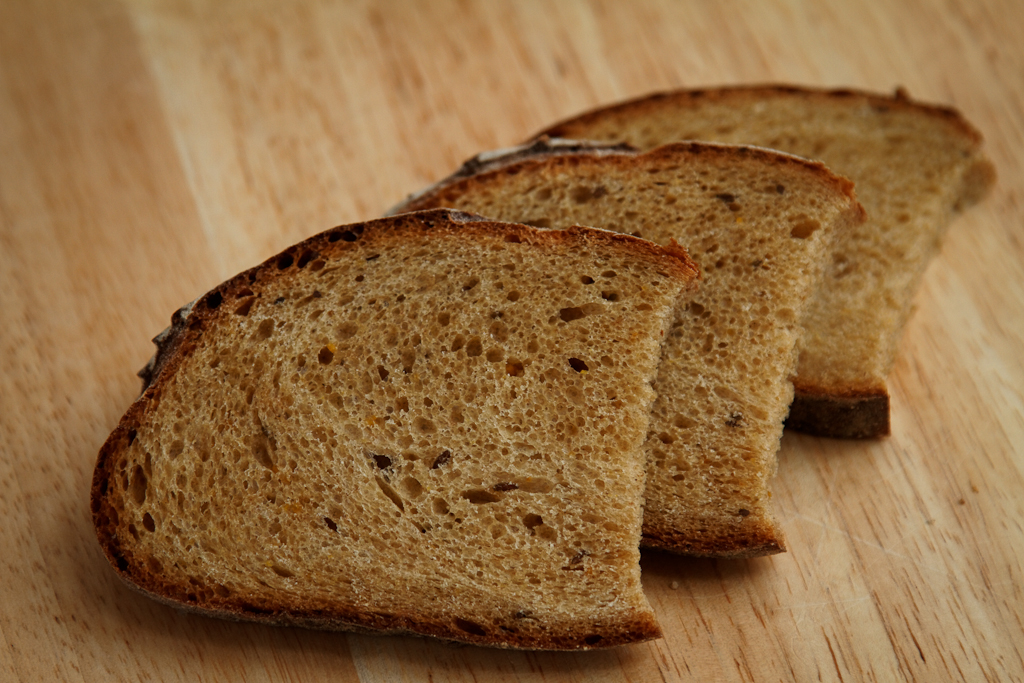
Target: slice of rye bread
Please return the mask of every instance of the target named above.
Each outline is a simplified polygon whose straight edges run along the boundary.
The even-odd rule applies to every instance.
[[[540,649],[588,649],[656,638],[661,634],[640,584],[639,550],[645,465],[643,450],[657,364],[675,306],[696,288],[698,270],[682,249],[665,249],[635,238],[584,228],[555,233],[454,212],[432,211],[337,228],[308,239],[226,282],[175,314],[171,330],[158,337],[158,357],[142,372],[147,386],[102,447],[94,474],[91,505],[99,541],[120,577],[160,601],[215,616],[319,628],[419,634],[484,645]],[[615,287],[617,300],[607,300],[589,280]]]
[[[565,151],[542,140],[528,147],[475,159],[463,171],[396,208],[400,210],[446,206],[555,229],[582,223],[634,234],[665,245],[675,240],[689,248],[704,277],[699,292],[675,321],[656,383],[657,394],[646,448],[649,459],[644,521],[645,545],[702,556],[754,556],[784,550],[783,536],[772,511],[770,487],[785,418],[794,392],[789,377],[794,372],[802,311],[821,279],[835,233],[842,233],[864,218],[849,181],[835,176],[819,163],[757,148],[692,143],[669,145],[645,154],[611,149]],[[619,294],[616,284],[596,277],[591,284],[604,300],[615,301]]]
[[[857,194],[870,218],[856,231],[848,232],[837,245],[825,282],[810,308],[795,381],[796,393],[786,427],[822,436],[861,438],[890,434],[888,378],[903,329],[911,311],[913,296],[951,218],[983,197],[995,181],[994,167],[981,153],[982,136],[953,109],[912,102],[901,89],[892,97],[861,92],[773,86],[755,86],[661,93],[590,112],[553,126],[540,135],[627,143],[643,150],[681,140],[704,140],[769,147],[821,161],[856,183]]]

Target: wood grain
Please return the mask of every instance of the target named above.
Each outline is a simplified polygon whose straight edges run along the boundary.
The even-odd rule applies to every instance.
[[[110,680],[593,681],[1024,680],[1024,64],[1024,4],[1010,0],[718,3],[667,1],[357,2],[14,0],[0,4],[0,516],[0,680]],[[921,288],[892,379],[894,436],[874,443],[840,442],[786,434],[775,489],[791,552],[759,560],[724,562],[644,554],[644,584],[667,635],[655,643],[584,654],[523,653],[453,647],[414,638],[376,638],[236,624],[180,614],[124,589],[107,566],[93,537],[86,494],[97,449],[139,389],[134,373],[151,353],[149,341],[177,306],[300,238],[337,224],[371,218],[480,150],[513,144],[560,118],[611,101],[665,88],[768,81],[888,90],[902,84],[917,98],[956,106],[983,131],[1000,179],[994,195],[956,222]]]

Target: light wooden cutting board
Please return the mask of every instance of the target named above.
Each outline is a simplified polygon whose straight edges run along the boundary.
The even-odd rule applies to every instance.
[[[114,0],[4,0],[0,10],[0,680],[309,681],[611,681],[1024,680],[1024,89],[1024,4],[1014,0],[697,2],[520,0],[516,2],[118,2]],[[645,553],[644,584],[666,633],[654,643],[583,654],[521,653],[445,645],[413,638],[377,638],[230,623],[182,614],[125,590],[108,567],[93,536],[86,494],[97,449],[139,390],[134,373],[152,352],[149,342],[179,305],[305,236],[338,224],[371,218],[480,150],[514,144],[561,117],[655,89],[766,81],[890,90],[900,84],[918,99],[956,106],[983,132],[1001,180],[992,196],[955,223],[923,286],[892,377],[894,434],[877,442],[841,442],[786,435],[775,491],[791,552],[752,561],[701,561]]]

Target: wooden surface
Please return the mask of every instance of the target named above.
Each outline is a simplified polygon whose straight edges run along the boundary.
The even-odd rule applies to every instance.
[[[0,680],[339,681],[941,681],[1024,681],[1024,5],[1016,0],[697,2],[335,2],[159,2],[5,0],[0,6],[0,551]],[[894,436],[877,442],[849,443],[786,435],[775,494],[789,539],[789,554],[751,561],[698,561],[645,553],[644,584],[666,632],[661,641],[591,654],[540,654],[453,647],[414,638],[376,638],[237,624],[181,614],[126,590],[111,572],[93,536],[86,497],[96,450],[139,390],[136,372],[174,308],[299,239],[337,224],[371,218],[480,150],[516,143],[560,117],[652,89],[765,81],[889,90],[900,84],[920,99],[957,106],[982,130],[1001,179],[992,197],[955,223],[924,284],[892,378]]]

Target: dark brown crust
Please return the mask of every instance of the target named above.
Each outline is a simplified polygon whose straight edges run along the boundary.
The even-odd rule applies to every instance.
[[[912,100],[902,88],[897,89],[892,96],[853,89],[837,89],[815,88],[776,84],[734,86],[706,89],[680,90],[654,93],[610,106],[598,108],[564,120],[533,136],[531,140],[546,137],[574,138],[574,124],[587,123],[613,115],[626,115],[647,109],[665,106],[683,107],[711,100],[736,100],[753,101],[786,97],[825,99],[834,101],[853,100],[863,101],[879,109],[888,108],[910,110],[946,121],[975,145],[980,145],[982,141],[981,133],[964,119],[955,108],[929,104]]]
[[[479,635],[462,630],[449,623],[420,618],[407,614],[390,614],[357,610],[325,609],[314,606],[284,610],[278,606],[249,603],[242,605],[220,600],[200,604],[196,595],[181,586],[160,581],[156,576],[144,585],[126,572],[118,571],[118,575],[129,588],[163,604],[194,614],[236,621],[253,622],[276,626],[291,626],[321,630],[342,631],[371,635],[399,635],[431,637],[450,642],[508,649],[555,650],[579,650],[602,649],[657,639],[664,635],[654,618],[637,618],[630,624],[617,624],[611,629],[589,628],[578,633],[547,634],[543,639],[505,631],[498,635]]]
[[[884,388],[873,391],[849,392],[840,393],[833,390],[797,385],[795,387],[795,397],[785,424],[785,428],[816,436],[851,439],[877,438],[890,435],[890,397]]]
[[[736,559],[757,557],[785,552],[786,546],[778,525],[762,524],[731,528],[720,524],[708,525],[708,528],[697,534],[692,529],[684,531],[668,528],[658,528],[644,524],[641,546],[689,556],[725,559]]]
[[[698,267],[680,247],[664,249],[647,241],[615,233],[579,227],[563,231],[543,231],[528,226],[493,222],[472,214],[437,209],[331,229],[291,247],[254,268],[244,271],[175,313],[171,328],[158,336],[158,353],[142,373],[147,383],[141,396],[132,404],[99,452],[91,487],[91,508],[98,541],[114,569],[127,584],[158,600],[190,611],[226,618],[336,630],[417,634],[487,646],[538,649],[581,649],[602,648],[661,637],[660,629],[651,617],[639,614],[633,623],[612,623],[602,630],[537,636],[513,633],[479,635],[461,630],[457,626],[403,614],[381,614],[321,605],[242,604],[218,597],[202,598],[191,588],[167,582],[119,539],[117,512],[107,497],[108,485],[119,454],[135,439],[135,430],[158,404],[165,386],[204,334],[223,316],[229,315],[239,302],[259,292],[267,281],[282,277],[294,277],[306,267],[315,268],[319,259],[349,250],[353,241],[375,239],[382,247],[406,234],[442,233],[501,235],[507,241],[578,244],[597,242],[612,243],[658,263],[665,271],[693,286],[698,278]]]
[[[866,214],[856,199],[853,183],[844,177],[834,174],[820,162],[760,147],[691,141],[667,144],[645,153],[609,148],[576,150],[567,152],[561,147],[565,141],[542,139],[521,147],[508,150],[506,154],[489,159],[483,170],[468,176],[461,169],[451,176],[411,197],[391,210],[392,214],[444,206],[448,196],[462,195],[465,187],[498,174],[517,174],[542,164],[572,167],[587,163],[599,163],[641,166],[657,159],[677,160],[681,157],[709,157],[724,163],[741,159],[757,159],[767,164],[798,169],[817,177],[821,182],[831,185],[854,203],[861,222]]]

